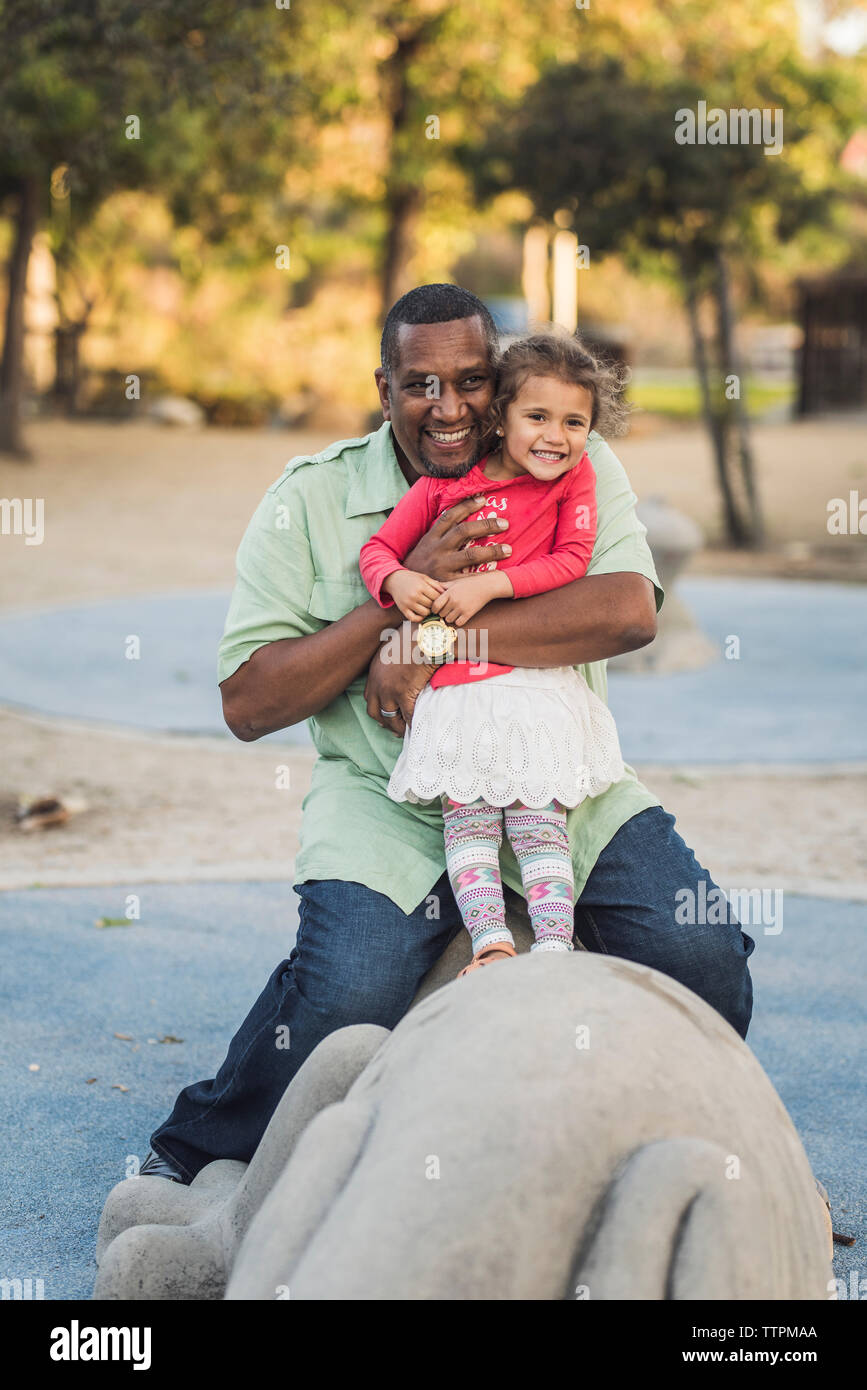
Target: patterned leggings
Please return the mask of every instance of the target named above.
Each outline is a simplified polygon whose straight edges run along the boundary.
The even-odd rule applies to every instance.
[[[519,865],[535,942],[532,950],[571,950],[574,925],[574,874],[566,827],[566,810],[556,801],[537,811],[517,802],[503,810],[480,799],[466,805],[442,796],[447,871],[461,915],[471,935],[474,956],[502,941],[514,945],[512,934],[506,926],[504,897],[499,867],[499,854],[504,828]]]

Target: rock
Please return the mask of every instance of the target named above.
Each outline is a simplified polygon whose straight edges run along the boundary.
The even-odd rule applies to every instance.
[[[637,504],[636,513],[647,531],[647,538],[666,599],[659,616],[657,637],[649,646],[612,658],[609,664],[612,670],[633,673],[667,674],[672,672],[699,669],[719,658],[720,654],[699,627],[690,611],[674,590],[676,580],[693,553],[703,547],[704,537],[698,525],[656,495]]]
[[[578,951],[570,956],[523,955],[450,982],[417,1004],[391,1034],[368,1025],[340,1030],[320,1044],[289,1086],[249,1167],[224,1161],[207,1166],[189,1189],[155,1178],[126,1180],[110,1194],[100,1227],[97,1299],[216,1298],[309,1300],[826,1299],[831,1269],[823,1209],[801,1143],[773,1087],[750,1049],[712,1008],[664,974],[614,957]]]
[[[189,428],[201,428],[205,422],[204,412],[196,402],[182,397],[165,396],[155,399],[148,412],[149,417],[158,423],[170,426]]]
[[[704,546],[704,536],[699,526],[691,519],[671,506],[660,496],[654,495],[637,504],[636,511],[639,519],[647,530],[647,538],[663,588],[670,588],[693,553]]]
[[[275,414],[274,423],[277,427],[293,429],[305,427],[314,411],[320,404],[320,394],[309,387],[304,388],[283,398]]]
[[[67,797],[61,798],[51,795],[47,795],[34,798],[20,797],[16,815],[17,828],[25,833],[65,825],[73,815],[80,814],[89,809],[87,801],[79,797]]]

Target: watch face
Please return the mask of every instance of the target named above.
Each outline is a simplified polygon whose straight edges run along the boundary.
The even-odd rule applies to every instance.
[[[455,639],[455,632],[441,621],[434,623],[427,623],[418,632],[417,639],[423,654],[430,660],[442,660],[450,651]]]

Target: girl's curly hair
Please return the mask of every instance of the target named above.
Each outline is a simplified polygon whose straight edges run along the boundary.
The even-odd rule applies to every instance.
[[[623,434],[630,410],[623,398],[623,389],[629,378],[629,369],[618,364],[602,362],[585,347],[577,336],[551,325],[545,326],[526,337],[513,342],[501,355],[497,364],[497,381],[483,443],[489,448],[495,440],[497,429],[504,429],[507,407],[517,396],[526,380],[532,376],[552,377],[588,389],[593,401],[590,428],[609,435]]]

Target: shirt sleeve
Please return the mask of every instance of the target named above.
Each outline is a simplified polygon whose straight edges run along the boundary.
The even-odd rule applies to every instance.
[[[361,549],[359,563],[362,576],[370,594],[383,609],[394,605],[394,601],[381,587],[388,576],[403,567],[403,559],[429,528],[435,518],[435,492],[431,485],[432,479],[423,478],[418,480],[400,500],[381,527]]]
[[[558,506],[558,519],[552,548],[549,554],[504,570],[513,586],[515,599],[556,589],[584,576],[587,572],[594,546],[597,518],[595,472],[586,453],[579,464],[569,472]]]
[[[628,572],[640,573],[654,585],[657,612],[662,606],[664,595],[646,539],[646,529],[636,514],[636,498],[622,464],[613,451],[601,436],[594,432],[588,437],[588,450],[596,475],[597,533],[588,575]]]
[[[324,624],[310,614],[309,607],[315,576],[308,534],[305,501],[297,478],[291,475],[275,483],[265,495],[249,523],[237,553],[237,576],[218,653],[218,683],[232,675],[258,648],[281,639],[309,635],[321,629]]]

